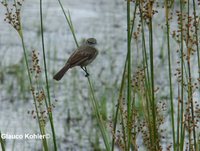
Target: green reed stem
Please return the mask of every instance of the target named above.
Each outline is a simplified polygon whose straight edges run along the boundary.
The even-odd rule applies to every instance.
[[[193,0],[193,9],[194,23],[195,31],[196,45],[197,56],[198,64],[198,69],[200,69],[200,61],[199,46],[199,35],[198,37],[199,33],[198,35],[199,25],[198,27],[199,23],[196,19],[197,19],[196,10],[196,4],[195,0]],[[197,138],[199,137],[199,141],[197,142],[196,142],[197,140],[195,139],[196,137],[195,135],[194,140],[195,140],[196,144],[195,142],[195,148],[196,150],[200,150],[200,137],[199,135]],[[199,74],[199,80],[200,78],[200,72],[198,72]],[[193,129],[193,134],[194,136],[195,132]],[[200,94],[200,87],[198,90]]]
[[[116,129],[118,116],[119,110],[121,103],[121,102],[123,95],[123,91],[126,78],[126,70],[127,66],[127,62],[126,60],[125,63],[123,70],[122,78],[120,88],[118,99],[118,103],[117,106],[114,120],[114,124],[113,128],[114,134],[116,133]],[[115,138],[113,136],[112,142],[112,146],[111,150],[113,151],[114,149]],[[122,120],[122,124],[124,124],[123,119]],[[125,137],[125,132],[124,135]],[[127,56],[126,59],[127,60]]]
[[[142,12],[141,6],[140,4],[139,6],[140,15],[141,23],[142,39],[142,46],[143,60],[143,64],[145,76],[145,92],[147,93],[146,102],[147,115],[148,125],[150,136],[152,136],[152,132],[153,132],[152,128],[151,124],[152,125],[150,112],[151,112],[149,103],[151,103],[151,97],[150,82],[149,67],[147,53],[145,38],[144,25],[143,17]],[[150,139],[151,146],[153,146],[153,139]],[[141,4],[141,2],[139,3]]]
[[[47,72],[46,57],[45,53],[44,38],[43,21],[43,14],[42,9],[43,11],[42,6],[42,0],[40,0],[40,16],[41,32],[42,44],[43,60],[45,72],[46,88],[48,100],[48,106],[46,106],[48,111],[49,106],[50,108],[51,106],[51,101],[49,87],[48,77]],[[57,151],[56,137],[55,132],[53,120],[53,115],[51,110],[50,112],[48,112],[49,119],[50,121],[51,129],[53,137],[54,149],[54,151]],[[47,105],[46,98],[45,100],[45,101]]]
[[[199,21],[197,24],[196,18],[197,20],[196,9],[196,5],[195,0],[193,0],[193,9],[194,21],[195,19],[194,23],[195,31],[196,45],[197,55],[198,65],[198,69],[200,69],[200,60],[199,45],[199,41],[198,30],[199,26],[198,28]],[[199,137],[198,135],[199,139],[196,145],[195,144],[195,149],[198,150],[200,150],[200,135]],[[199,80],[200,78],[200,72],[198,72],[199,74]],[[199,87],[199,91],[200,93],[200,89]],[[194,132],[193,130],[193,134],[194,136]]]
[[[89,77],[87,78],[88,80],[89,85],[91,92],[92,96],[90,97],[92,97],[91,102],[92,100],[92,104],[93,110],[97,119],[98,124],[103,138],[105,146],[107,151],[108,151],[112,150],[110,148],[109,137],[107,135],[107,130],[106,130],[104,122],[101,115],[99,111],[99,107],[98,103],[94,94],[93,86],[92,85]]]
[[[0,139],[1,147],[2,151],[5,151],[5,143],[1,136],[1,130],[0,132]]]
[[[198,25],[196,19],[197,18],[196,11],[196,5],[195,0],[193,0],[193,8],[194,22],[195,31],[196,45],[197,55],[198,65],[198,69],[200,69],[200,61],[199,48],[199,44],[198,40],[199,42],[198,33]],[[197,150],[197,146],[198,147],[196,143],[195,145],[195,149]],[[200,78],[200,72],[198,72],[199,74],[199,80]],[[196,137],[194,137],[195,143],[196,141]],[[196,131],[193,131],[193,136],[195,132]]]
[[[130,33],[131,34],[130,17],[130,0],[127,0],[127,52],[128,56],[127,61],[128,74],[127,81],[127,128],[128,148],[126,149],[130,150],[131,144],[131,127],[132,111],[131,104],[132,99],[131,94],[131,37]]]
[[[44,136],[46,135],[45,128],[45,126],[43,122],[45,121],[40,120],[41,118],[39,116],[39,111],[40,112],[38,108],[38,105],[37,100],[34,104],[37,116],[38,117],[39,117],[38,120],[40,131],[40,133]],[[44,137],[42,140],[44,149],[45,151],[49,151],[47,142],[46,137]],[[36,79],[37,93],[39,92],[39,84],[37,80]],[[36,100],[35,95],[35,94],[33,94],[33,95]],[[46,100],[45,103],[47,102]]]
[[[180,13],[181,11],[180,18],[180,23],[181,39],[181,49],[180,47],[181,51],[181,95],[180,93],[181,97],[181,107],[180,111],[181,109],[180,117],[181,115],[180,120],[181,120],[180,123],[181,123],[180,126],[180,131],[181,135],[180,142],[180,150],[182,151],[184,147],[184,143],[185,131],[184,124],[183,126],[184,120],[183,122],[184,118],[183,120],[184,110],[183,112],[184,108],[184,101],[183,103],[184,95],[184,65],[183,54],[184,56],[183,47],[183,2],[184,1],[180,0]]]
[[[123,96],[123,91],[126,77],[126,73],[125,75],[127,69],[125,68],[127,68],[128,52],[127,54],[124,67],[123,69],[124,69],[123,71],[121,83],[119,94],[118,98],[118,102],[114,121],[114,127],[113,125],[114,131],[113,129],[115,135],[116,130],[118,115],[120,104],[121,101]],[[136,12],[138,4],[138,2],[135,6],[135,8],[133,18],[131,27],[130,40],[132,40],[132,36],[133,32],[134,24],[136,16]],[[114,150],[114,139],[113,137],[112,144],[112,151]],[[123,118],[122,121],[122,125],[124,124],[123,122]],[[124,143],[127,144],[125,143],[126,141],[124,138]],[[124,133],[125,131],[122,127],[123,131]],[[127,134],[123,133],[125,137],[125,135]],[[126,149],[126,144],[125,146],[125,151]]]
[[[150,71],[151,77],[151,106],[152,110],[153,124],[153,139],[155,143],[156,141],[156,143],[153,147],[155,151],[159,148],[158,136],[157,132],[156,119],[156,102],[154,94],[154,55],[153,38],[153,33],[152,20],[152,16],[150,16],[149,19],[149,40],[150,56],[150,69],[151,73]]]
[[[69,11],[68,10],[68,15],[70,16],[67,16],[63,6],[60,0],[58,0],[60,6],[64,15],[70,29],[73,36],[75,42],[78,48],[79,45],[77,41],[77,37],[76,39],[74,28],[72,23],[71,18]]]
[[[170,97],[170,103],[171,111],[170,109],[171,117],[171,121],[173,140],[173,149],[176,150],[176,146],[175,133],[174,118],[174,111],[173,92],[172,81],[171,64],[171,55],[170,40],[170,31],[169,20],[168,22],[169,18],[169,10],[168,6],[169,8],[168,0],[165,0],[166,16],[166,20],[167,36],[167,41],[168,57],[168,65],[169,71],[168,69],[169,77],[169,81]]]
[[[196,45],[197,54],[198,64],[198,69],[200,69],[200,58],[199,49],[199,45],[198,30],[198,25],[196,19],[197,19],[196,10],[196,5],[195,0],[193,0],[193,9],[194,21],[195,19],[194,23],[195,31]],[[200,77],[200,71],[199,73],[199,79]]]
[[[107,131],[105,127],[105,125],[102,119],[99,109],[99,107],[96,97],[95,98],[93,87],[90,81],[90,79],[91,78],[87,77],[90,89],[92,96],[92,104],[93,110],[95,113],[99,127],[104,141],[105,146],[107,151],[110,151],[111,150],[108,136],[107,135]],[[71,19],[70,13],[68,10],[68,17],[66,14],[62,4],[60,0],[58,0],[60,6],[62,10],[66,20],[67,20],[67,22],[73,36],[75,42],[77,46],[78,47],[79,47],[75,33],[74,27]]]
[[[18,32],[20,38],[22,43],[23,50],[25,61],[26,67],[28,74],[28,76],[30,84],[31,89],[34,102],[34,104],[36,112],[37,119],[40,131],[41,134],[43,135],[42,127],[39,119],[39,115],[35,96],[33,93],[33,89],[34,89],[31,76],[30,71],[29,65],[28,62],[27,53],[24,41],[23,34],[22,26],[20,24],[20,30]],[[45,151],[48,151],[48,146],[46,140],[46,138],[42,139],[43,146]]]
[[[177,147],[177,151],[181,150],[180,149],[180,125],[179,127],[180,123],[180,102],[181,104],[180,97],[180,86],[178,82],[178,98],[177,103],[178,101],[177,112],[177,141],[176,145]]]
[[[192,104],[192,100],[191,96],[192,98],[191,90],[192,92],[191,83],[192,85],[191,81],[190,77],[191,78],[190,65],[190,56],[188,51],[190,51],[188,47],[189,41],[188,39],[185,43],[186,43],[187,51],[187,55],[188,59],[186,60],[187,64],[188,74],[189,77],[187,78],[188,80],[188,86],[187,84],[188,91],[187,95],[188,103],[190,104]],[[191,143],[192,138],[192,134],[190,129],[188,132],[189,137],[188,135],[189,144],[189,148],[191,148],[192,142]],[[188,2],[187,13],[188,16],[187,19],[189,25],[189,15],[190,9],[189,4]],[[190,39],[189,36],[190,35],[189,26],[187,26],[187,38]],[[191,121],[189,120],[186,122],[188,123],[188,127],[191,127]],[[191,101],[191,103],[189,102]],[[191,100],[190,99],[191,97]]]
[[[191,56],[190,51],[192,50],[188,50],[190,49],[188,46],[187,51],[189,52],[188,55],[189,55],[187,60],[188,70],[189,77],[188,81],[189,79],[188,84],[188,101],[189,101],[191,105],[191,110],[190,108],[192,116],[192,121],[195,121],[194,109],[193,98],[192,80],[191,65],[190,58]],[[190,143],[190,145],[194,145],[194,149],[196,150],[197,149],[196,140],[196,134],[195,127],[193,124],[192,129],[193,135],[193,140],[194,144]],[[189,0],[188,1],[188,25],[189,25],[190,21],[189,17],[190,13],[190,9]],[[190,31],[189,26],[187,28],[187,35],[188,39],[190,39]],[[187,42],[187,47],[189,44],[189,40]],[[191,123],[192,125],[193,123],[193,122]]]
[[[136,13],[138,5],[138,2],[136,2],[133,15],[132,23],[130,29],[131,27],[130,34],[130,40],[132,40],[132,38],[134,26],[135,21],[136,17]]]
[[[28,76],[31,87],[31,89],[33,85],[31,76],[30,71],[30,67],[29,69],[27,54],[26,50],[23,36],[22,29],[18,32],[22,43],[23,50],[25,61],[26,66],[28,74]]]

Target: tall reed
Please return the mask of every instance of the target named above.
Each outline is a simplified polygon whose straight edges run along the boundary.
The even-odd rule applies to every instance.
[[[91,105],[97,121],[105,147],[107,151],[118,149],[126,151],[132,150],[137,151],[141,148],[149,151],[172,150],[182,151],[185,150],[191,150],[198,151],[200,147],[199,137],[200,133],[198,128],[200,115],[199,98],[195,96],[200,94],[200,79],[199,32],[199,12],[196,6],[198,5],[196,1],[182,0],[177,1],[171,0],[160,1],[158,2],[150,0],[126,0],[126,18],[127,34],[122,36],[126,37],[126,56],[121,76],[116,109],[110,124],[110,134],[108,131],[106,122],[103,116],[107,111],[104,104],[104,108],[99,103],[94,91],[93,81],[87,76],[89,92],[89,97],[91,101]],[[36,50],[32,52],[32,67],[29,62],[29,52],[26,48],[23,34],[24,32],[22,27],[20,10],[22,3],[14,0],[13,9],[15,10],[10,9],[6,0],[1,2],[7,11],[5,19],[17,32],[21,41],[26,68],[34,103],[35,118],[37,119],[39,130],[42,135],[46,135],[46,125],[47,121],[44,112],[46,112],[50,122],[51,130],[53,137],[53,150],[58,150],[54,125],[48,71],[48,61],[46,57],[46,53],[43,22],[43,1],[40,0],[40,22],[41,36],[42,54],[45,78],[45,89],[41,83],[41,70]],[[159,63],[157,53],[159,37],[155,36],[155,32],[162,32],[167,37],[167,41],[162,48],[164,50],[162,56],[162,68],[157,67]],[[70,12],[66,12],[60,0],[57,0],[60,6],[77,47],[79,46],[72,20]],[[164,86],[158,82],[159,75],[166,75],[168,79],[162,79],[167,89],[165,101],[161,96],[162,94],[159,88]],[[164,21],[157,29],[156,16],[159,11],[164,12],[161,16],[165,15]],[[42,146],[45,151],[51,150],[47,138],[42,140]],[[5,150],[5,143],[0,136],[1,147],[3,151]],[[169,112],[170,122],[166,121]],[[157,73],[157,68],[159,69],[161,73]],[[175,65],[179,67],[174,69]],[[165,65],[165,57],[167,61]],[[112,136],[112,141],[109,140]],[[99,148],[99,142],[97,141],[98,146]],[[41,107],[45,107],[45,110]],[[164,129],[166,123],[166,129]]]
[[[46,57],[45,50],[44,37],[43,22],[43,15],[42,0],[40,0],[40,20],[41,34],[42,44],[43,60],[45,75],[46,89],[47,93],[48,103],[46,99],[45,100],[46,109],[52,108],[51,107],[52,105],[51,100],[49,87],[49,83],[47,70]],[[50,120],[51,130],[53,135],[54,151],[57,151],[56,136],[54,127],[53,116],[52,112],[48,112],[48,115]]]
[[[191,12],[191,5],[190,1],[184,2],[182,1],[176,2],[169,0],[163,2],[145,1],[131,1],[127,0],[127,35],[127,56],[120,88],[117,107],[113,126],[110,127],[113,129],[113,139],[112,150],[114,150],[114,142],[118,145],[121,150],[138,150],[137,145],[137,136],[141,133],[143,136],[143,144],[147,150],[163,150],[162,140],[166,138],[161,127],[164,123],[165,118],[162,112],[166,111],[165,107],[166,103],[158,100],[156,93],[159,94],[159,90],[156,86],[155,80],[157,75],[154,68],[157,63],[154,59],[157,53],[154,47],[157,41],[153,41],[158,37],[154,37],[154,32],[158,30],[154,26],[154,17],[158,12],[155,7],[162,8],[158,11],[165,11],[165,28],[161,28],[164,32],[167,38],[166,48],[167,48],[168,73],[169,107],[171,127],[168,127],[171,133],[169,134],[172,139],[172,144],[167,146],[167,150],[173,147],[173,150],[183,150],[188,147],[192,150],[198,150],[199,146],[197,142],[197,109],[197,101],[195,102],[194,94],[197,88],[199,94],[199,86],[195,80],[200,81],[194,78],[194,72],[190,72],[192,68],[196,68],[194,64],[192,66],[193,55],[196,54],[198,62],[197,66],[199,67],[198,33],[197,26],[199,23],[198,18],[196,21],[196,6],[193,0],[193,12]],[[129,38],[134,39],[136,43],[141,39],[142,51],[142,69],[137,69],[129,64],[134,58],[134,54],[135,50],[132,46]],[[176,69],[177,73],[173,74],[174,58],[174,48],[171,43],[174,38],[179,48],[177,52],[179,60],[177,64],[181,67]],[[176,10],[178,31],[172,31],[171,21],[174,21],[173,14],[175,8],[180,10]],[[137,16],[131,20],[130,13],[132,6],[134,6],[133,15],[137,7]],[[137,27],[133,26],[131,27],[138,16],[139,23]],[[142,102],[143,112],[139,111],[140,107],[138,106],[139,102]],[[177,79],[177,83],[172,83],[176,77]],[[175,93],[174,88],[179,89]],[[177,102],[175,101],[176,95],[178,98]],[[142,120],[144,124],[139,125]],[[177,105],[177,109],[173,107]],[[188,144],[184,143],[188,140]],[[166,72],[160,71],[164,74]],[[193,14],[193,17],[189,14]],[[120,123],[118,127],[118,122]]]
[[[5,151],[5,143],[1,136],[2,134],[0,130],[0,139],[1,147],[2,151]]]
[[[38,92],[34,92],[36,91],[40,91],[37,89],[38,87],[38,83],[33,83],[32,75],[31,74],[31,69],[35,70],[34,69],[30,67],[28,60],[28,51],[26,48],[24,40],[23,31],[21,20],[21,12],[22,2],[20,1],[14,1],[13,6],[13,8],[9,8],[7,1],[3,1],[5,2],[2,2],[3,6],[6,8],[6,12],[8,12],[4,15],[6,15],[5,20],[6,21],[16,30],[20,38],[22,44],[23,52],[25,60],[26,69],[28,74],[28,78],[30,83],[30,90],[31,90],[34,102],[36,116],[39,127],[39,128],[41,135],[46,135],[44,122],[45,121],[41,120],[41,113],[39,113],[38,104],[38,99],[40,99],[38,95],[37,96]],[[45,136],[42,140],[44,150],[47,151],[49,151],[47,141]],[[52,117],[52,113],[53,112],[49,111],[50,106],[46,106],[47,113],[49,114],[51,125],[53,125]],[[54,144],[54,150],[56,150],[55,139],[55,133],[53,127],[52,129]],[[46,77],[48,97],[49,98],[50,98],[49,91],[47,76]],[[46,66],[45,68],[45,75],[47,75]],[[37,77],[35,77],[36,79],[37,82]],[[35,84],[36,86],[36,90],[35,89]],[[44,47],[44,42],[43,45]],[[44,57],[45,59],[45,56]],[[46,102],[46,99],[45,100]]]
[[[93,110],[95,114],[97,121],[99,127],[104,141],[105,146],[107,151],[110,151],[111,150],[110,143],[107,130],[105,124],[105,123],[102,118],[101,114],[99,110],[99,105],[95,96],[92,83],[91,84],[90,78],[91,77],[87,76],[89,86],[91,94],[91,98]],[[62,4],[60,0],[58,0],[60,6],[67,22],[69,27],[72,34],[77,47],[79,47],[75,33],[75,32],[71,18],[70,12],[68,10],[68,17],[67,15]]]

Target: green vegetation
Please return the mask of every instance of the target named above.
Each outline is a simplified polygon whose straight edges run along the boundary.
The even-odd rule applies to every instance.
[[[76,80],[77,72],[73,71],[73,78],[71,81],[63,82],[64,86],[70,85],[72,87],[71,98],[67,96],[63,100],[63,106],[68,107],[68,101],[73,101],[75,105],[71,110],[67,109],[63,111],[67,116],[63,125],[64,129],[63,135],[66,137],[69,131],[74,128],[70,126],[74,121],[78,123],[89,114],[92,127],[90,133],[86,134],[90,144],[87,144],[94,150],[105,150],[109,151],[120,150],[129,151],[146,150],[150,151],[173,150],[181,151],[185,150],[198,151],[200,148],[200,133],[199,129],[200,107],[199,97],[200,93],[200,67],[199,44],[199,12],[198,10],[200,3],[196,1],[182,0],[178,1],[168,0],[161,1],[147,0],[127,0],[122,3],[126,3],[126,15],[127,35],[122,35],[126,40],[126,56],[121,75],[110,75],[111,78],[116,79],[111,87],[100,81],[101,73],[97,75],[95,80],[92,76],[87,77],[87,81],[84,81],[84,85],[87,85],[87,93],[81,94],[79,87],[80,82]],[[1,2],[6,11],[5,20],[16,30],[22,45],[23,53],[20,63],[8,68],[7,72],[15,75],[21,91],[18,92],[20,97],[25,100],[31,100],[30,94],[32,94],[34,109],[28,112],[36,121],[38,125],[38,130],[42,136],[47,134],[47,124],[50,123],[50,128],[51,136],[49,140],[45,138],[41,140],[43,150],[48,151],[52,150],[57,151],[62,142],[57,136],[56,118],[61,115],[54,115],[53,109],[57,100],[53,100],[53,96],[59,91],[59,87],[50,76],[51,70],[55,70],[55,66],[50,67],[50,59],[53,55],[53,65],[57,64],[58,50],[55,48],[54,52],[47,51],[48,44],[45,40],[44,18],[42,0],[40,0],[40,17],[38,20],[40,26],[38,34],[41,41],[41,54],[36,50],[29,51],[26,47],[24,36],[24,32],[21,20],[21,7],[23,7],[23,1],[14,1],[11,7],[6,0]],[[66,29],[70,29],[74,42],[78,48],[79,45],[71,16],[69,11],[66,11],[61,1],[57,0],[66,20]],[[79,106],[87,103],[91,111],[79,111]],[[0,137],[2,151],[6,151],[6,142]],[[81,103],[77,102],[79,95],[87,101]],[[0,79],[3,84],[4,78],[4,74],[0,70]],[[12,82],[9,86],[8,91],[14,91]],[[163,18],[155,19],[159,13],[162,13]],[[77,117],[73,119],[71,112],[77,113]],[[101,83],[100,90],[96,91],[95,87]],[[113,70],[112,64],[110,64],[107,70]],[[160,42],[163,44],[159,51],[158,47]],[[28,77],[29,83],[26,82],[25,77]],[[159,37],[164,37],[162,43]],[[26,69],[26,74],[21,72]],[[83,137],[80,132],[80,140]],[[92,129],[95,128],[95,133]]]

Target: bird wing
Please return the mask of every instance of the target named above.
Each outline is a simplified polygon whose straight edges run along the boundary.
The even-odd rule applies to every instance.
[[[95,48],[88,46],[82,46],[78,48],[70,57],[67,62],[68,63],[72,66],[71,67],[75,66],[80,65],[87,60],[91,59],[93,56],[95,50],[96,52]]]

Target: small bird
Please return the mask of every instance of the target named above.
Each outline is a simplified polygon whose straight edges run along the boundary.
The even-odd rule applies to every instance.
[[[86,73],[85,77],[89,76],[89,73],[87,71],[86,66],[92,62],[96,57],[98,55],[98,51],[95,47],[95,46],[97,43],[96,39],[94,38],[90,38],[86,40],[84,44],[76,49],[69,58],[67,62],[64,67],[57,72],[54,76],[53,79],[59,81],[69,69],[74,67],[76,66],[80,66]]]

